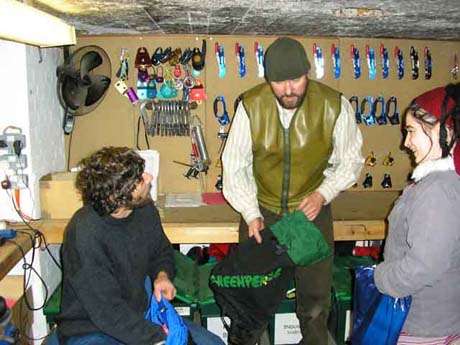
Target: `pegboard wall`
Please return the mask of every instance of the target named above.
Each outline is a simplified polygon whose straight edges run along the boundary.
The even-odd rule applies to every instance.
[[[136,147],[139,104],[133,105],[113,87],[117,79],[116,73],[119,66],[122,47],[129,52],[129,78],[125,83],[136,89],[137,70],[133,66],[138,47],[146,47],[151,56],[157,47],[188,48],[200,47],[204,38],[207,43],[206,65],[199,78],[205,85],[207,99],[191,112],[197,115],[203,124],[206,143],[211,160],[210,168],[202,183],[197,179],[188,179],[183,176],[188,168],[172,161],[189,163],[191,150],[190,136],[148,136],[150,147],[160,152],[159,193],[174,192],[215,191],[215,184],[221,169],[218,151],[221,141],[218,136],[219,125],[214,115],[213,104],[216,96],[224,96],[229,114],[233,116],[235,99],[244,91],[266,80],[258,77],[254,45],[256,41],[266,49],[276,36],[219,36],[207,37],[188,35],[166,36],[86,36],[78,38],[78,46],[95,45],[102,47],[109,55],[112,65],[112,83],[104,100],[94,111],[77,119],[70,152],[70,167],[74,166],[81,158],[106,145]],[[305,47],[312,67],[308,78],[317,80],[313,52],[314,44],[322,49],[325,73],[320,81],[342,92],[346,97],[357,96],[360,103],[364,96],[384,97],[385,102],[392,96],[397,97],[397,105],[401,118],[410,101],[419,94],[434,87],[456,81],[451,72],[455,54],[460,54],[460,42],[353,38],[316,38],[296,37]],[[402,148],[401,126],[388,124],[382,125],[359,125],[364,139],[363,156],[367,157],[372,151],[376,158],[374,166],[365,165],[355,190],[364,190],[363,183],[366,172],[373,176],[373,186],[367,190],[382,190],[381,183],[385,172],[391,175],[392,187],[387,190],[401,190],[406,183],[407,177],[411,169],[409,156]],[[235,53],[235,43],[242,45],[246,52],[247,76],[239,77],[237,59]],[[217,41],[225,49],[226,73],[225,78],[220,78],[214,46]],[[374,49],[376,57],[376,80],[370,80],[366,56],[366,45]],[[341,62],[341,77],[335,80],[331,55],[332,44],[340,48]],[[417,50],[420,62],[419,79],[412,80],[410,52],[411,46]],[[360,50],[361,76],[355,80],[350,49],[352,45]],[[380,53],[381,43],[389,50],[389,76],[383,80]],[[405,66],[404,77],[399,80],[394,50],[397,46],[402,50]],[[429,47],[432,58],[432,77],[427,80],[424,73],[424,48]],[[141,148],[146,149],[142,124],[138,138]],[[384,159],[390,152],[394,161],[393,165],[384,165]],[[174,68],[167,63],[162,68]],[[381,114],[378,107],[377,115]],[[69,137],[66,142],[68,148]]]

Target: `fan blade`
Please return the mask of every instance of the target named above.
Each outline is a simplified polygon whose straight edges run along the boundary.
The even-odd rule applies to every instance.
[[[80,78],[80,71],[75,70],[73,66],[69,65],[62,65],[58,67],[57,68],[56,72],[58,79],[61,78],[69,77],[74,78]]]
[[[95,75],[97,76],[92,76],[90,77],[91,81],[91,85],[88,89],[88,91],[85,102],[85,106],[90,106],[97,102],[104,94],[110,85],[111,79],[105,76],[99,75]]]
[[[81,106],[83,105],[87,96],[88,91],[88,87],[86,87],[82,84],[80,80],[66,76],[62,83],[62,96],[67,106],[73,110],[77,110]]]
[[[98,52],[94,51],[89,51],[83,55],[80,61],[80,73],[82,78],[86,75],[92,70],[102,64],[103,60],[101,56]]]

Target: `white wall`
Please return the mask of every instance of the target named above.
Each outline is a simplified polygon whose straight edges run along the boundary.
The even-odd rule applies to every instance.
[[[8,126],[20,127],[26,136],[26,147],[23,151],[27,156],[27,167],[24,172],[29,175],[29,188],[21,190],[21,210],[25,215],[35,218],[41,217],[40,210],[38,182],[41,176],[54,171],[60,171],[65,169],[65,159],[64,136],[61,126],[63,113],[56,94],[56,67],[63,61],[62,50],[58,48],[42,49],[42,61],[40,62],[39,52],[38,48],[8,41],[0,40],[0,74],[3,78],[0,82],[0,133]],[[0,188],[0,219],[13,220],[20,220],[13,207],[8,192]],[[0,180],[5,179],[5,168],[0,169]]]

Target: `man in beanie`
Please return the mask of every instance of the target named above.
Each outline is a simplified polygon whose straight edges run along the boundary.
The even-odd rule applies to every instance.
[[[240,241],[253,236],[259,244],[262,240],[260,231],[278,220],[286,213],[299,209],[320,228],[328,243],[333,247],[332,219],[329,203],[340,192],[351,186],[358,179],[363,163],[361,153],[362,137],[354,119],[354,111],[349,102],[338,92],[323,84],[307,79],[310,65],[303,47],[297,40],[283,37],[274,41],[267,50],[265,57],[265,71],[267,83],[263,83],[245,92],[235,114],[223,156],[223,191],[227,200],[242,216],[240,227]],[[308,267],[297,267],[295,273],[297,312],[303,337],[301,344],[327,345],[327,320],[329,311],[332,274],[332,257]]]

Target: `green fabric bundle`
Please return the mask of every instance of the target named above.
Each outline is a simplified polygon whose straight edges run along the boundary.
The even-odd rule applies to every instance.
[[[332,255],[332,250],[315,224],[307,219],[303,212],[299,211],[295,211],[287,214],[279,221],[270,227],[273,233],[276,237],[280,245],[285,246],[290,259],[297,265],[302,266],[307,266],[323,260]]]

